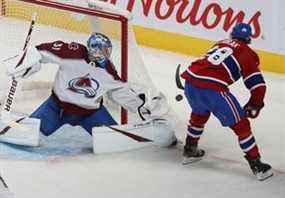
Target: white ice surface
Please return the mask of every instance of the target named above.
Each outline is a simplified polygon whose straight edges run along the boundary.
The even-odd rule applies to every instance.
[[[220,198],[228,197],[237,198],[243,197],[248,198],[254,197],[261,198],[285,198],[285,155],[283,150],[285,141],[284,120],[285,110],[284,106],[285,100],[285,76],[265,72],[265,77],[268,87],[266,98],[265,107],[261,113],[260,117],[252,122],[252,127],[264,161],[268,162],[273,166],[275,176],[265,182],[259,182],[252,176],[239,148],[235,137],[229,129],[221,127],[217,119],[212,118],[207,125],[204,135],[201,140],[201,146],[207,151],[207,156],[204,160],[192,165],[181,166],[181,149],[165,149],[154,147],[128,152],[95,156],[90,153],[90,143],[84,148],[85,152],[80,156],[80,152],[73,156],[56,155],[59,146],[69,141],[69,131],[65,130],[66,138],[57,143],[56,136],[52,140],[56,148],[47,146],[48,152],[37,151],[39,156],[50,155],[44,159],[40,157],[32,158],[29,151],[16,152],[17,148],[13,148],[12,156],[3,155],[0,159],[0,171],[17,198],[111,198],[115,197],[120,198]],[[183,140],[190,111],[186,101],[176,102],[174,98],[179,92],[175,86],[174,75],[177,64],[190,62],[191,58],[163,51],[146,48],[142,48],[143,56],[151,76],[155,83],[167,96],[171,105],[177,114],[180,121],[176,131],[178,137]],[[240,83],[231,89],[244,104],[248,97],[247,89]]]

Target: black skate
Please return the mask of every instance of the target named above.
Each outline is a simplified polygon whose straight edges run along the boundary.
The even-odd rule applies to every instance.
[[[268,178],[272,176],[273,176],[273,174],[271,166],[269,164],[263,163],[261,162],[259,157],[251,159],[247,156],[245,156],[245,157],[248,162],[251,169],[253,173],[257,178],[260,181],[266,180]]]
[[[205,154],[205,151],[201,149],[198,149],[197,143],[192,143],[189,136],[187,136],[186,141],[186,145],[185,143],[183,154],[183,159],[182,164],[184,165],[196,162],[201,160]]]

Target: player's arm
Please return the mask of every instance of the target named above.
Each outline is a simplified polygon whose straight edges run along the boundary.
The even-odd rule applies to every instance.
[[[47,43],[43,43],[39,45],[36,46],[36,48],[40,53],[42,57],[41,62],[42,63],[54,63],[60,65],[62,59],[84,59],[85,57],[86,50],[84,46],[78,43],[73,42],[69,43],[66,43],[62,41],[58,40],[53,42]]]
[[[65,43],[61,41],[56,41],[49,43],[43,43],[36,46],[32,46],[27,49],[22,51],[17,55],[13,57],[3,61],[7,68],[7,74],[16,78],[20,77],[23,78],[27,78],[41,69],[41,63],[59,63],[59,57],[63,57],[67,54],[70,55],[74,55],[69,51],[76,52],[72,49],[78,49],[72,47],[73,45]]]
[[[26,50],[21,52],[19,55],[12,58],[5,62],[7,66],[8,70],[8,75],[10,76],[26,78],[37,72],[41,69],[41,63],[52,63],[60,65],[61,59],[66,59],[70,58],[75,59],[82,59],[85,54],[85,47],[77,43],[71,42],[73,43],[67,43],[60,41],[56,41],[49,43],[43,43],[37,46],[33,46]]]
[[[117,71],[112,61],[108,59],[106,65],[106,67],[105,68],[108,73],[116,80],[122,81],[121,77],[119,76]]]
[[[266,84],[263,76],[262,73],[259,68],[259,59],[256,54],[254,59],[253,60],[255,61],[249,61],[247,66],[245,66],[242,72],[244,83],[248,90],[250,90],[250,96],[249,100],[245,106],[244,107],[247,117],[254,118],[256,118],[259,114],[260,110],[264,107],[264,99],[266,91]]]
[[[7,74],[10,76],[25,78],[27,78],[41,69],[41,63],[58,63],[60,59],[58,58],[68,55],[73,55],[71,56],[77,55],[75,52],[77,48],[70,44],[65,43],[61,41],[57,41],[49,43],[43,43],[39,45],[30,47],[26,50],[22,51],[16,56],[7,60],[3,61],[7,68]]]

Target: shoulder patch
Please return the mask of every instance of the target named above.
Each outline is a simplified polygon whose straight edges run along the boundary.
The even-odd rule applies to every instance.
[[[85,59],[87,56],[87,50],[85,46],[76,42],[66,43],[62,41],[54,41],[56,42],[48,43],[44,43],[37,46],[37,49],[41,51],[47,51],[61,58],[66,59]]]

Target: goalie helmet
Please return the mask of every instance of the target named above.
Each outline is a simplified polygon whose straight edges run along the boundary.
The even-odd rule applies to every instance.
[[[90,61],[103,62],[107,59],[109,59],[111,55],[112,49],[112,44],[109,38],[106,36],[100,33],[93,33],[89,38],[87,42],[88,57]]]
[[[251,41],[252,33],[252,29],[250,25],[245,23],[240,23],[236,25],[235,25],[231,33],[231,37],[234,38],[242,40],[246,42],[246,43],[250,43]]]

